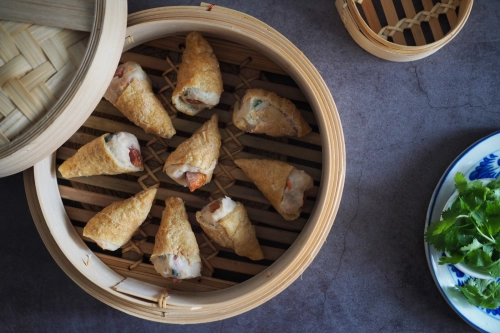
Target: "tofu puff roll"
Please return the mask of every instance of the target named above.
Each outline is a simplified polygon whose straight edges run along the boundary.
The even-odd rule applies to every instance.
[[[221,143],[221,138],[218,126],[218,115],[214,114],[209,121],[204,124],[188,139],[184,141],[178,146],[176,150],[169,155],[164,166],[164,170],[168,176],[181,185],[188,186],[191,192],[211,181],[212,175],[218,160]]]
[[[288,136],[295,136],[300,137],[309,133],[311,129],[300,113],[292,102],[285,98],[280,97],[276,94],[262,89],[248,89],[241,102],[236,102],[234,107],[233,116],[233,124],[245,132],[265,134],[275,137]]]
[[[218,62],[209,43],[197,32],[191,32],[186,38],[186,46],[182,58],[182,62],[179,68],[177,78],[177,84],[172,96],[172,102],[178,111],[191,115],[195,115],[205,109],[213,107],[219,103],[220,97],[223,90],[223,82]]]
[[[264,258],[263,254],[257,239],[254,227],[248,218],[246,210],[240,202],[236,202],[228,197],[224,197],[217,200],[207,205],[200,211],[196,213],[196,218],[198,222],[207,235],[219,245],[228,248],[234,249],[237,255],[248,257],[253,260],[260,260]]]
[[[97,138],[83,146],[71,157],[61,164],[58,169],[64,178],[69,178],[83,176],[102,175],[100,174],[112,175],[130,172],[143,171],[143,163],[140,148],[137,138],[132,134],[124,132],[120,132],[115,134],[105,134]]]
[[[118,67],[112,80],[104,96],[109,101],[131,121],[136,125],[142,128],[148,133],[154,134],[164,138],[171,138],[176,132],[173,126],[170,118],[167,112],[152,91],[151,82],[146,73],[142,70],[141,66],[133,62],[126,62]]]
[[[83,236],[93,239],[99,246],[105,250],[113,251],[124,245],[131,239],[135,232],[145,220],[151,209],[157,190],[156,188],[150,188],[122,201],[117,201],[106,207],[89,220],[83,231]]]
[[[150,260],[154,265],[156,271],[165,277],[173,277],[179,279],[183,279],[194,278],[200,276],[202,267],[199,248],[194,234],[190,225],[184,204],[181,198],[171,197],[166,199],[165,204],[166,206],[163,212],[161,223],[155,238],[155,243],[152,255]]]
[[[240,167],[248,178],[252,181],[270,202],[277,211],[287,220],[293,220],[299,217],[303,205],[308,191],[313,187],[313,181],[312,177],[302,170],[297,169],[291,165],[280,161],[272,160],[248,159],[238,159],[234,161],[236,165]]]

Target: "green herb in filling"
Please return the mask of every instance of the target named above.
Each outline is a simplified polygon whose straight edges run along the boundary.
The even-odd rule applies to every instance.
[[[104,138],[105,142],[107,143],[112,140],[115,135],[116,134],[112,134],[108,135],[108,136]]]
[[[262,100],[258,99],[260,100],[255,100],[253,104],[253,108],[255,108],[262,103]]]

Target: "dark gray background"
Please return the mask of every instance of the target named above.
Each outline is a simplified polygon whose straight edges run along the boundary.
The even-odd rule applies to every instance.
[[[479,139],[499,129],[500,81],[499,0],[475,1],[471,15],[460,34],[441,50],[425,59],[407,63],[395,63],[379,59],[360,48],[352,39],[343,25],[332,0],[310,1],[238,1],[220,0],[217,4],[247,13],[272,26],[302,50],[323,76],[336,102],[344,130],[347,158],[345,186],[339,211],[326,243],[305,273],[286,290],[260,307],[233,318],[206,324],[183,326],[161,324],[138,319],[114,309],[88,295],[67,277],[50,256],[36,230],[27,205],[21,173],[0,180],[0,251],[2,255],[0,274],[0,331],[18,332],[23,331],[192,332],[284,331],[301,332],[453,332],[474,331],[445,302],[432,280],[424,253],[423,231],[427,207],[436,184],[445,170],[458,154]],[[160,6],[199,5],[199,1],[129,1],[129,13]]]

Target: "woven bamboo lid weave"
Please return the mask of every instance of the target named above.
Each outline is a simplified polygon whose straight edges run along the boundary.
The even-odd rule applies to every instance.
[[[308,159],[314,167],[310,167],[316,182],[314,200],[308,200],[306,216],[294,221],[285,221],[276,213],[262,207],[267,202],[257,190],[235,184],[245,180],[244,175],[237,169],[219,161],[213,181],[191,194],[175,189],[164,174],[150,166],[143,174],[131,174],[126,177],[82,177],[70,183],[81,182],[77,187],[58,177],[55,165],[74,152],[75,146],[91,138],[90,130],[129,129],[143,142],[146,166],[163,157],[181,142],[183,133],[179,133],[166,143],[164,150],[160,140],[131,125],[119,121],[120,113],[105,101],[100,102],[95,113],[84,123],[85,130],[77,132],[57,153],[42,160],[24,174],[28,200],[35,224],[46,246],[58,264],[77,284],[94,297],[117,309],[138,317],[160,322],[181,324],[207,322],[230,317],[249,310],[276,296],[301,275],[317,254],[329,233],[339,207],[345,176],[345,145],[339,116],[330,92],[318,72],[305,56],[283,36],[267,25],[240,12],[204,4],[200,7],[171,7],[151,9],[128,16],[127,42],[121,61],[136,60],[149,69],[153,82],[161,81],[167,91],[176,83],[167,77],[178,68],[178,60],[170,61],[171,50],[176,50],[188,32],[195,30],[210,38],[220,63],[225,63],[223,74],[225,86],[233,86],[220,98],[230,100],[236,90],[259,84],[290,94],[310,106],[308,121],[314,124],[314,132],[302,139],[279,142],[231,130],[230,110],[206,110],[197,118],[209,117],[211,111],[221,115],[224,161],[231,161],[231,156],[238,158],[259,154],[258,148],[274,152],[299,164]],[[261,222],[256,227],[259,238],[281,244],[281,248],[273,248],[270,242],[264,246],[265,262],[256,263],[246,260],[207,256],[203,268],[218,267],[253,275],[242,283],[231,283],[219,277],[204,276],[198,281],[186,281],[176,284],[156,273],[149,262],[140,260],[136,263],[125,258],[91,250],[92,243],[80,236],[81,226],[93,212],[91,206],[114,200],[113,191],[135,193],[151,179],[159,183],[157,199],[173,196],[181,196],[189,209],[198,209],[209,201],[208,196],[227,194],[254,199],[257,205],[246,209],[253,221]],[[146,237],[130,245],[140,253],[150,253],[156,226],[152,222],[138,232]],[[205,120],[184,117],[180,114],[171,119],[180,132],[191,133]],[[274,82],[247,75],[261,70],[268,75],[290,76],[298,86],[282,87]],[[201,253],[213,251],[233,255],[226,250],[216,247],[195,230]],[[152,218],[159,216],[162,207],[156,206],[151,211]],[[162,87],[157,94],[170,112],[168,99],[162,99]],[[233,178],[230,184],[223,184],[224,173]],[[92,192],[94,187],[105,187],[106,193]],[[156,58],[140,52],[153,49]],[[79,201],[83,206],[69,207],[67,203]]]
[[[428,56],[439,50],[457,35],[466,22],[472,8],[473,0],[403,0],[399,1],[387,0],[336,0],[336,7],[350,35],[362,48],[376,56],[387,60],[399,62],[418,60]]]
[[[72,1],[70,6],[61,0],[54,0],[47,3],[40,0],[11,2],[1,0],[0,5],[0,105],[0,178],[26,169],[53,152],[74,133],[88,116],[98,102],[111,79],[113,70],[118,62],[124,38],[126,23],[126,2],[118,0],[106,0],[92,1],[86,0]]]

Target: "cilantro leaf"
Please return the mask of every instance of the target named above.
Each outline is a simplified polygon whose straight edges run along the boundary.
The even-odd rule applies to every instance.
[[[500,201],[488,201],[486,204],[485,213],[489,215],[500,215]]]
[[[474,210],[476,211],[471,212],[471,216],[479,226],[483,226],[486,220],[486,215],[484,211],[478,210]]]
[[[428,226],[424,235],[425,241],[440,251],[444,251],[450,255],[440,258],[439,264],[457,264],[462,262],[473,267],[486,269],[495,276],[500,276],[500,263],[495,262],[500,259],[500,179],[490,181],[476,180],[468,182],[464,174],[457,172],[454,178],[456,188],[458,192],[457,197],[442,213],[440,221],[434,221]]]
[[[485,186],[492,190],[496,190],[500,189],[500,179],[498,178],[494,178],[496,179],[493,179]]]
[[[484,267],[490,265],[492,262],[491,257],[485,252],[480,248],[481,249],[476,249],[471,251],[466,254],[465,259],[466,264],[469,264],[475,267]]]
[[[455,219],[451,218],[452,219],[447,219],[436,222],[429,225],[427,229],[426,235],[433,235],[431,236],[437,235],[442,233],[452,226],[455,222]]]
[[[500,277],[500,259],[496,261],[487,266],[486,268],[491,275],[495,278],[496,278]]]
[[[448,257],[449,256],[441,256],[439,259],[439,264],[449,264],[454,265],[462,262],[463,260],[464,262],[464,255],[460,254],[452,254]]]
[[[496,235],[500,230],[500,215],[494,215],[496,216],[491,216],[489,217],[487,222],[485,225],[487,230],[490,235]]]
[[[445,220],[452,219],[454,220],[458,218],[459,215],[460,217],[461,211],[460,206],[456,205],[452,205],[451,207],[442,212],[442,219]]]
[[[433,223],[428,226],[425,234],[424,235],[425,240],[430,244],[434,246],[437,250],[443,251],[447,249],[446,245],[450,243],[449,237],[453,238],[452,242],[454,242],[456,233],[450,232],[452,233],[446,231],[455,224],[455,219],[446,219],[448,220],[443,220]]]
[[[459,249],[464,252],[469,252],[483,247],[483,243],[482,245],[475,237],[473,240],[473,242],[466,246],[463,246],[463,247]]]
[[[473,196],[467,195],[469,196],[459,196],[458,200],[459,200],[461,211],[469,213],[469,212],[473,211],[474,207],[476,203],[475,197]]]
[[[472,305],[488,309],[497,309],[500,305],[500,284],[493,280],[488,280],[476,279],[470,278],[465,282],[463,286],[456,286],[464,295]]]
[[[491,194],[490,192],[491,200],[497,201],[500,201],[500,185],[496,188],[492,189]],[[488,185],[490,185],[489,183]],[[498,182],[498,179],[497,180]]]
[[[449,228],[444,235],[443,240],[445,244],[444,246],[444,250],[451,251],[453,251],[457,249],[457,248],[456,244],[460,244],[459,241],[459,237],[463,229],[459,226],[455,226],[455,225]]]
[[[465,176],[463,173],[457,172],[454,178],[455,184],[455,188],[460,192],[464,192],[467,188],[467,181]]]

